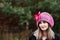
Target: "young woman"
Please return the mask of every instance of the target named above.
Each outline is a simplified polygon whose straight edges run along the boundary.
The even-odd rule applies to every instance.
[[[52,29],[51,29],[54,25],[54,21],[52,16],[48,13],[46,12],[41,12],[43,13],[37,12],[39,13],[34,16],[37,24],[37,30],[34,32],[32,34],[29,38],[29,40],[60,40],[60,37],[54,33]]]

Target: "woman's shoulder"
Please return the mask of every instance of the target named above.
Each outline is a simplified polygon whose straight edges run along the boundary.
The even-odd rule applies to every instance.
[[[29,40],[36,40],[36,38],[32,33],[29,38]]]
[[[60,40],[60,36],[56,34],[55,33],[55,38],[56,40]]]

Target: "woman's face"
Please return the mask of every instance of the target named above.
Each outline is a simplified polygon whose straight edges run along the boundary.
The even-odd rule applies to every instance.
[[[48,25],[50,25],[45,21],[41,21],[39,24],[40,29],[43,31],[47,30],[48,29]]]

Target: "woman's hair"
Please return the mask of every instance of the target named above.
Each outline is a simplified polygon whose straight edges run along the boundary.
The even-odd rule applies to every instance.
[[[55,37],[54,38],[54,33],[51,28],[49,24],[49,26],[47,30],[46,29],[47,33],[47,39],[50,40],[54,39]],[[35,35],[37,40],[43,39],[42,38],[43,34],[42,36],[42,31],[38,26],[38,28],[34,33],[34,37]],[[39,23],[38,24],[39,26]]]

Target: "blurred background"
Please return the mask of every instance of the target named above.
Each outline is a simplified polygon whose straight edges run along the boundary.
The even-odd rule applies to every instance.
[[[55,22],[54,28],[52,28],[54,32],[58,34],[59,36],[60,34],[60,0],[0,0],[0,40],[28,40],[30,35],[31,35],[32,32],[36,30],[36,23],[34,19],[34,14],[38,13],[38,11],[44,12],[43,11],[49,12],[53,17]]]

